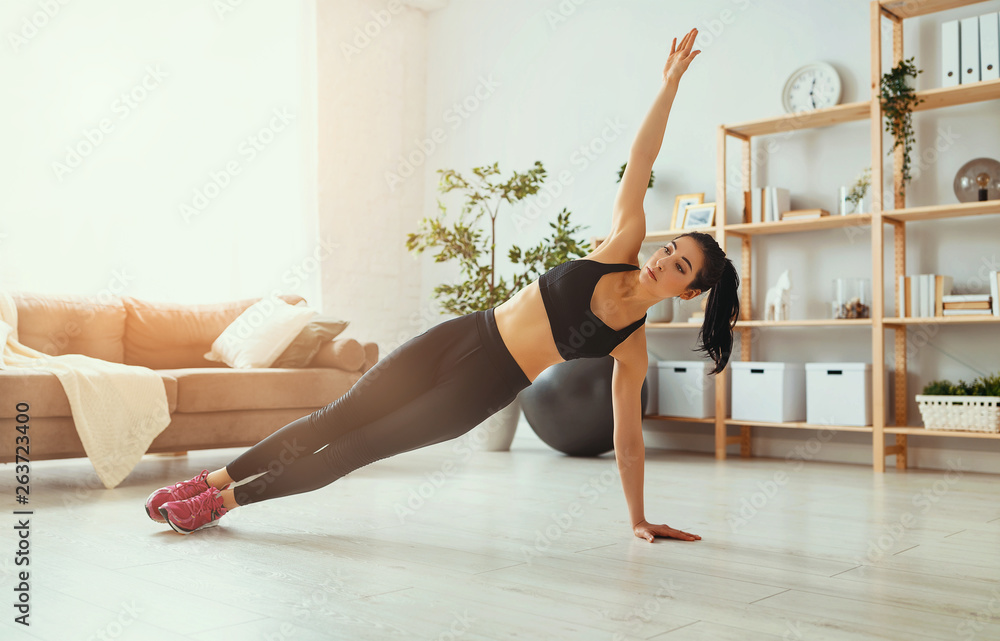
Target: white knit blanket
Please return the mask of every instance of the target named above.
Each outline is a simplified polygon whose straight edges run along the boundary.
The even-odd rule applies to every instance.
[[[23,345],[18,341],[16,304],[10,294],[0,291],[0,341],[3,345],[0,369],[23,368],[49,372],[57,376],[69,401],[75,426],[85,451],[102,483],[109,489],[116,487],[133,469],[153,440],[171,422],[162,378],[149,368],[110,362],[78,354],[52,356]],[[14,402],[23,401],[32,402],[28,399],[9,399]]]

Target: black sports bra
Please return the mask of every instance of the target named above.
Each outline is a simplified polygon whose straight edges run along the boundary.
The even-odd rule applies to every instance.
[[[645,323],[646,315],[621,330],[616,330],[608,326],[593,313],[590,305],[597,282],[604,274],[632,270],[640,270],[638,266],[621,263],[604,263],[588,259],[574,259],[561,264],[542,274],[539,280],[539,287],[557,349],[564,360],[605,357],[618,345]]]

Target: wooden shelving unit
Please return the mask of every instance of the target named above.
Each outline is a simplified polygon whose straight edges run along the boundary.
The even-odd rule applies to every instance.
[[[997,433],[931,430],[908,426],[906,376],[895,376],[895,425],[886,425],[883,380],[885,376],[885,331],[892,331],[896,372],[906,372],[906,331],[910,325],[940,324],[945,325],[1000,323],[1000,318],[989,316],[960,316],[917,318],[885,317],[884,267],[883,244],[885,224],[892,228],[894,283],[905,273],[905,223],[948,218],[1000,214],[1000,201],[993,201],[906,208],[901,195],[902,150],[897,150],[894,160],[894,199],[893,208],[883,211],[881,188],[874,187],[871,213],[812,219],[726,225],[725,219],[726,203],[726,155],[728,139],[736,139],[742,146],[742,186],[745,193],[751,188],[751,142],[754,137],[802,129],[824,127],[865,119],[870,120],[872,186],[882,186],[882,114],[879,96],[882,51],[881,30],[883,17],[893,23],[893,62],[903,61],[902,20],[941,11],[976,4],[985,0],[871,0],[870,5],[871,72],[871,99],[798,114],[788,114],[719,127],[717,133],[717,226],[698,230],[713,234],[724,249],[730,235],[741,242],[741,320],[734,329],[741,333],[741,360],[751,360],[750,331],[759,328],[870,327],[872,342],[872,425],[866,427],[821,425],[800,422],[770,423],[727,419],[728,368],[715,377],[716,396],[715,418],[701,419],[652,415],[644,419],[714,424],[716,458],[725,459],[727,445],[739,443],[741,456],[751,457],[751,428],[756,427],[867,432],[872,434],[874,471],[885,472],[885,456],[896,455],[896,468],[906,469],[908,435],[1000,439]],[[829,230],[855,226],[870,228],[872,256],[872,319],[765,321],[752,319],[751,301],[752,281],[752,238],[757,235]],[[916,93],[923,100],[914,111],[921,111],[1000,99],[1000,79],[949,88],[937,88]],[[667,241],[685,230],[670,230],[647,235],[647,243]],[[700,323],[648,323],[650,329],[700,328]],[[740,426],[739,435],[728,435],[727,426]],[[885,435],[893,435],[896,443],[886,447]]]

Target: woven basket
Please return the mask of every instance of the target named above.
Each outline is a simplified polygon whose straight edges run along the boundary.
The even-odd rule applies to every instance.
[[[996,433],[1000,432],[1000,396],[962,396],[916,395],[915,397],[926,429]]]

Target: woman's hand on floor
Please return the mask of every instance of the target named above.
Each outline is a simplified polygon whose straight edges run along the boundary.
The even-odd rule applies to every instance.
[[[636,537],[645,539],[652,543],[656,536],[671,538],[690,541],[702,539],[699,535],[687,533],[670,527],[664,524],[660,525],[655,524],[651,524],[646,521],[643,521],[633,526],[633,531]]]
[[[671,81],[678,82],[683,74],[687,69],[692,60],[702,51],[696,50],[692,52],[693,45],[697,35],[697,28],[693,29],[684,36],[679,47],[676,46],[677,41],[674,37],[669,56],[663,72],[664,81],[667,82]]]

